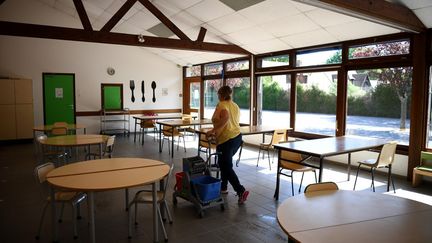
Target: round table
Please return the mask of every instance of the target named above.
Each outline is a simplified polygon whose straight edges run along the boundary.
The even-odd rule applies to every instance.
[[[48,173],[47,178],[48,183],[58,188],[87,192],[88,196],[89,209],[90,231],[91,242],[95,242],[94,200],[94,192],[101,191],[119,189],[126,189],[132,187],[148,184],[152,184],[153,196],[153,218],[154,240],[156,243],[158,240],[157,203],[156,188],[156,182],[164,178],[169,173],[169,166],[161,161],[139,158],[114,158],[110,159],[104,159],[87,161],[70,164],[57,168]],[[57,241],[57,228],[55,212],[55,204],[52,202],[52,217],[54,228],[54,240]],[[54,189],[51,189],[51,196],[54,197]]]
[[[289,242],[316,242],[327,243],[348,242],[352,243],[357,242],[428,242],[432,237],[430,226],[432,222],[432,207],[419,202],[394,196],[376,193],[359,191],[332,190],[334,191],[320,191],[307,193],[288,198],[277,209],[277,220],[282,229],[288,234]]]
[[[55,125],[39,125],[41,126],[37,126],[33,127],[33,132],[48,132],[52,130],[54,126]],[[66,128],[69,130],[76,130],[83,129],[85,135],[86,133],[86,126],[82,124],[67,124]]]
[[[47,139],[40,140],[40,143],[44,145],[58,147],[71,147],[84,146],[88,146],[88,153],[90,153],[90,145],[99,145],[99,151],[101,159],[102,157],[102,145],[108,140],[109,136],[105,135],[98,135],[85,134],[81,135],[68,135],[51,137],[45,138]]]

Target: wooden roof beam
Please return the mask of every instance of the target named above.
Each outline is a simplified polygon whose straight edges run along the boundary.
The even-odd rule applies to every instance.
[[[201,26],[199,33],[199,34],[196,40],[198,42],[203,42],[204,40],[207,29],[206,29],[202,27]]]
[[[130,9],[136,2],[138,0],[127,0],[123,5],[112,17],[101,29],[101,31],[106,32],[107,32],[111,31],[114,27],[120,20]]]
[[[404,31],[417,33],[425,31],[427,29],[414,13],[407,7],[382,0],[293,0],[295,1],[303,3],[336,12],[358,18],[384,25]]]
[[[188,41],[192,40],[185,34],[171,21],[158,9],[149,1],[147,0],[139,0],[140,3],[144,6],[156,17],[167,27],[176,35],[182,40],[190,40]]]
[[[78,13],[82,24],[84,29],[92,31],[93,29],[92,27],[89,19],[83,4],[82,1],[83,0],[73,0],[75,7]]]
[[[89,31],[81,29],[68,28],[64,27],[48,26],[32,24],[18,23],[4,21],[0,21],[0,35],[18,36],[65,40],[76,41],[111,44],[126,45],[146,47],[163,48],[196,51],[202,51],[246,55],[250,55],[251,53],[244,49],[236,45],[230,44],[226,44],[199,42],[184,40],[148,36],[141,36],[144,38],[144,42],[139,42],[138,35],[125,34],[102,31]]]

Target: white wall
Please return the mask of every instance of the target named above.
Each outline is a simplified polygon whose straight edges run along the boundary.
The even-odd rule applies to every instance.
[[[33,86],[35,121],[36,125],[43,124],[42,72],[69,73],[75,73],[76,111],[95,111],[101,109],[101,83],[123,83],[124,95],[124,107],[134,110],[139,109],[181,109],[181,100],[180,96],[182,85],[182,70],[173,63],[153,54],[145,49],[137,47],[66,41],[19,37],[0,36],[0,76],[29,78],[33,80]],[[99,132],[99,117],[82,117],[77,120],[89,126],[88,132]],[[157,83],[156,94],[157,102],[151,103],[151,84],[153,80]],[[129,86],[129,80],[135,80],[135,104],[130,101],[131,93]],[[144,104],[141,100],[141,80],[145,81],[146,100]],[[108,67],[113,67],[116,71],[115,75],[109,76],[106,71]],[[168,88],[168,96],[162,96],[162,88]]]

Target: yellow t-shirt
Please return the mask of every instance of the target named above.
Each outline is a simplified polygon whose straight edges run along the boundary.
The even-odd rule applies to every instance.
[[[227,110],[229,115],[229,119],[226,125],[222,130],[217,138],[218,144],[222,144],[230,139],[234,138],[240,134],[240,127],[239,123],[240,115],[240,110],[237,104],[233,102],[230,100],[226,101],[220,101],[217,106],[218,109],[223,110]]]

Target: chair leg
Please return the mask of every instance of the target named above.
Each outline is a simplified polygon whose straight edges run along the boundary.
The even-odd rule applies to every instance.
[[[315,178],[315,183],[318,183],[316,171],[314,170],[313,170]]]
[[[395,190],[394,182],[393,177],[391,173],[391,163],[388,167],[388,180],[387,191],[389,191],[390,187],[390,180],[391,182],[393,187],[394,193],[396,193]]]
[[[293,179],[293,175],[294,171],[292,171],[291,174],[291,182],[292,192],[292,196],[294,196],[294,190]]]
[[[61,210],[60,215],[58,221],[60,224],[62,222],[62,218],[64,210],[64,202],[62,202]],[[54,201],[53,203],[55,203]]]
[[[40,236],[40,234],[41,230],[45,215],[47,207],[49,204],[49,202],[47,201],[44,206],[42,212],[42,214],[40,220],[37,234],[35,238],[37,239],[35,240],[39,240]]]
[[[184,135],[183,137],[184,149],[185,153],[186,152],[185,139]]]
[[[129,209],[129,205],[128,207],[129,203],[129,191],[127,187],[125,190],[125,202],[126,208],[125,206],[125,211],[128,211]]]
[[[132,237],[132,228],[131,230],[132,220],[131,212],[132,211],[128,210],[128,238],[131,239]],[[131,202],[128,206],[128,208],[130,208],[133,202]]]
[[[168,219],[170,224],[174,223],[173,222],[173,220],[170,212],[166,201],[164,200],[163,204],[167,213]]]
[[[355,191],[357,179],[358,177],[359,169],[361,165],[362,164],[359,164],[357,169],[355,181],[353,189]]]
[[[135,225],[137,225],[138,224],[137,219],[137,213],[138,209],[137,204],[139,203],[135,202],[134,204],[135,210],[134,214],[135,212]]]
[[[159,218],[159,219],[161,226],[164,236],[165,241],[168,241],[168,239],[164,224],[163,223],[161,212],[159,207],[157,207],[157,211]]]
[[[279,190],[280,176],[280,172],[282,172],[278,169],[280,168],[277,169],[276,186],[274,194],[274,199],[277,200],[278,200],[279,194]]]
[[[302,172],[302,175],[300,184],[298,192],[300,193],[301,191],[302,183],[304,176],[304,172]]]
[[[76,239],[78,238],[77,227],[77,210],[74,204],[71,204],[73,216],[73,238]]]
[[[258,159],[257,160],[257,164],[256,166],[257,168],[259,163],[261,151],[261,146],[259,149]]]
[[[236,162],[236,166],[237,168],[240,161],[242,152],[243,145],[243,142],[242,142],[240,147],[239,156]]]
[[[373,192],[375,192],[374,179],[374,170],[372,167],[371,170],[372,182]]]
[[[271,164],[269,152],[269,148],[267,151],[268,160],[269,164],[269,170],[271,170]]]

